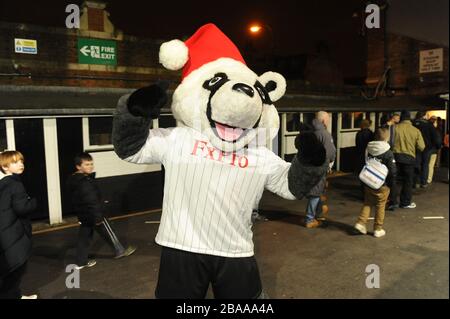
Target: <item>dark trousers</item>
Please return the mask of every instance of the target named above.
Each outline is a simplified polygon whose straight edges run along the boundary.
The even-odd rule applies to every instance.
[[[397,162],[398,175],[401,176],[402,182],[401,190],[400,195],[400,206],[407,206],[411,204],[412,198],[412,192],[414,177],[414,170],[415,164],[409,164],[401,163]],[[397,184],[396,186],[394,181],[391,190],[392,195],[391,198],[391,203],[394,205],[398,204],[397,197],[398,199],[399,188]]]
[[[123,246],[118,239],[115,233],[105,217],[101,223],[102,224],[95,225],[91,225],[81,224],[79,230],[78,236],[77,251],[77,265],[86,265],[88,261],[89,248],[91,244],[94,235],[94,231],[96,231],[115,251],[116,256],[122,254],[125,250]]]
[[[261,297],[262,291],[262,287],[258,267],[254,256],[250,257],[231,258],[201,254],[178,250],[166,247],[162,247],[158,280],[155,295],[158,299],[204,299],[210,284],[216,299],[257,299]]]
[[[22,295],[20,287],[21,281],[25,273],[26,273],[27,263],[24,264],[8,274],[4,277],[0,279],[0,299],[21,299]]]

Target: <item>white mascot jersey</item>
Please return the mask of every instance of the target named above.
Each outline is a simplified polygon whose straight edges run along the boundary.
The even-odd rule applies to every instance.
[[[285,94],[286,82],[280,74],[271,71],[259,76],[249,69],[234,44],[214,25],[208,24],[199,29],[191,38],[184,42],[173,40],[162,45],[160,51],[160,61],[167,68],[173,70],[183,69],[183,80],[174,92],[171,107],[179,126],[175,128],[162,129],[151,129],[145,145],[135,154],[125,160],[137,164],[162,163],[165,169],[165,183],[162,215],[156,241],[160,245],[191,252],[228,257],[249,257],[254,255],[251,217],[253,208],[257,206],[265,189],[291,200],[295,199],[288,187],[288,172],[291,164],[284,161],[267,148],[265,142],[275,137],[279,128],[279,117],[273,103]]]

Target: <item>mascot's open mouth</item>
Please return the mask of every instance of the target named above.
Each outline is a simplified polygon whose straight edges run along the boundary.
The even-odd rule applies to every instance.
[[[233,142],[237,140],[244,134],[245,131],[246,130],[238,127],[233,127],[222,123],[216,122],[214,120],[215,127],[217,131],[217,135],[224,141]]]

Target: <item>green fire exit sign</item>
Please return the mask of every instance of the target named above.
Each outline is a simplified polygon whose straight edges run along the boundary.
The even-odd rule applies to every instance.
[[[107,40],[92,39],[82,38],[78,38],[78,62],[81,64],[89,64],[110,65],[117,66],[117,49],[115,41]]]

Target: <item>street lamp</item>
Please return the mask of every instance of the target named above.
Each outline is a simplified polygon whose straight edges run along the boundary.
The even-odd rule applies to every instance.
[[[262,28],[260,25],[252,25],[249,29],[249,30],[252,34],[256,34],[260,32]]]
[[[269,31],[271,39],[271,47],[272,55],[274,50],[275,44],[275,39],[273,30],[271,26],[267,24],[253,24],[249,27],[248,31],[249,29],[250,34],[255,36],[260,34],[266,30]]]

